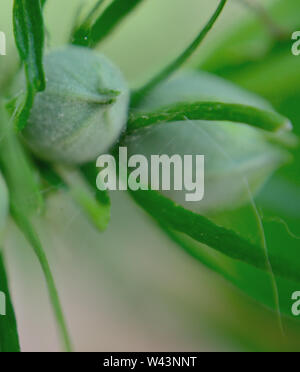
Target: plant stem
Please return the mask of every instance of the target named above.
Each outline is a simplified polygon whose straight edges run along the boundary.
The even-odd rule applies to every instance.
[[[38,237],[31,225],[27,217],[22,214],[15,206],[11,206],[11,211],[17,224],[29,242],[31,244],[38,259],[45,277],[46,282],[48,289],[50,299],[54,312],[57,323],[63,344],[66,352],[71,352],[72,348],[70,339],[64,316],[52,273],[45,253]]]
[[[132,107],[139,103],[143,96],[161,82],[169,77],[173,73],[183,65],[189,57],[193,54],[200,44],[204,39],[210,30],[211,30],[222,11],[227,1],[228,0],[221,0],[217,8],[212,16],[208,22],[205,26],[200,32],[194,40],[180,56],[174,61],[159,73],[141,88],[138,90],[133,92],[132,99]]]
[[[260,234],[260,243],[264,253],[266,261],[266,271],[269,273],[272,291],[273,292],[274,304],[276,310],[276,314],[279,328],[283,337],[285,337],[284,325],[281,313],[279,291],[277,283],[275,274],[273,268],[269,254],[266,237],[264,227],[261,216],[259,212],[251,191],[248,180],[245,177],[245,182],[250,200],[251,206],[253,210],[257,223],[258,230]]]
[[[179,103],[163,108],[156,112],[131,114],[127,125],[126,136],[136,130],[156,125],[160,125],[164,123],[184,121],[204,120],[211,121],[225,121],[245,124],[271,132],[275,132],[281,130],[290,130],[292,126],[289,120],[277,113],[260,109],[255,107],[239,104],[235,104],[220,102],[201,102]]]

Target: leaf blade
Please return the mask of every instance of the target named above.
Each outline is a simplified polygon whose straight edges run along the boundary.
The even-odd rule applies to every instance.
[[[194,121],[198,120],[217,121],[226,121],[246,124],[272,132],[283,129],[290,129],[291,127],[289,120],[274,112],[264,110],[251,106],[247,106],[247,105],[207,101],[209,102],[177,103],[168,107],[160,109],[161,110],[151,113],[144,113],[132,114],[128,123],[127,133],[129,134],[138,129],[165,123],[183,121],[189,120]]]
[[[97,19],[88,32],[89,36],[88,38],[85,37],[87,32],[86,25],[82,25],[75,31],[73,39],[73,44],[84,46],[88,46],[92,48],[102,41],[117,27],[119,23],[135,9],[143,0],[114,0]]]
[[[27,93],[21,108],[17,117],[17,129],[22,130],[26,125],[34,99],[36,92],[43,91],[46,85],[43,64],[44,32],[44,25],[43,21],[42,8],[40,0],[14,0],[13,13],[13,17],[14,33],[16,44],[19,54],[21,60],[24,65],[27,84]]]
[[[66,324],[52,273],[40,240],[31,223],[31,214],[39,204],[39,188],[31,167],[27,160],[22,148],[19,143],[14,132],[6,119],[5,111],[3,106],[0,101],[0,132],[1,136],[0,157],[0,163],[10,194],[10,211],[17,225],[32,247],[38,259],[44,274],[49,293],[50,300],[55,314],[58,328],[61,334],[64,345],[67,351],[71,350],[71,344]]]
[[[268,271],[265,255],[262,249],[251,242],[243,238],[233,231],[215,224],[207,218],[186,209],[175,203],[157,192],[149,190],[139,190],[130,192],[134,200],[159,223],[169,229],[185,234],[193,239],[214,249],[235,260],[244,262],[264,271]],[[271,255],[269,257],[275,275],[298,282],[300,281],[299,266],[297,263],[284,261],[282,258]]]

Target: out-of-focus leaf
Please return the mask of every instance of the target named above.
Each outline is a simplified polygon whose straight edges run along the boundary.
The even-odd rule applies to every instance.
[[[16,120],[17,130],[22,130],[26,125],[34,99],[36,92],[43,91],[45,88],[45,77],[42,60],[43,58],[44,36],[44,27],[41,3],[40,0],[14,0],[13,14],[14,28],[14,33],[17,46],[22,63],[23,62],[25,70],[27,82],[27,91],[20,107],[18,108]]]
[[[270,6],[266,10],[268,15],[282,32],[279,36],[273,35],[267,32],[265,27],[257,15],[248,20],[241,19],[240,23],[235,23],[233,29],[223,33],[212,53],[200,64],[200,68],[209,71],[233,81],[246,88],[263,96],[268,98],[272,103],[276,104],[295,91],[300,84],[299,61],[291,52],[292,43],[291,36],[294,31],[300,28],[299,14],[300,10],[300,4],[298,0],[281,0],[272,2]]]
[[[19,143],[12,128],[9,124],[4,107],[0,104],[0,133],[1,137],[0,156],[0,165],[6,180],[10,194],[10,211],[17,225],[33,248],[43,270],[48,288],[50,297],[65,349],[67,351],[71,350],[71,345],[60,302],[48,261],[38,236],[34,229],[31,220],[32,211],[38,202],[40,205],[39,187],[35,179],[33,172]]]
[[[0,314],[0,352],[19,352],[20,350],[19,338],[18,333],[16,320],[12,302],[9,289],[8,280],[5,268],[4,258],[2,253],[0,251],[0,307],[2,308],[4,302],[4,305],[6,314]]]
[[[85,46],[88,46],[92,48],[102,41],[117,27],[119,23],[135,9],[143,0],[113,0],[113,1],[90,27],[85,23],[78,28],[74,33],[73,40],[73,44]]]
[[[25,152],[20,144],[5,112],[2,102],[0,102],[0,165],[8,185],[15,185],[9,188],[10,196],[10,203],[16,204],[16,207],[22,209],[26,214],[30,215],[35,210],[41,210],[43,206],[43,201],[37,181],[37,177],[33,170],[32,166]]]
[[[58,331],[59,331],[62,342],[63,347],[65,352],[70,352],[72,348],[69,334],[58,293],[48,260],[44,252],[42,245],[38,236],[34,229],[32,224],[29,218],[24,213],[24,211],[13,204],[11,207],[11,213],[17,225],[33,249],[40,264],[44,274],[47,286],[50,299],[53,309],[57,324]]]

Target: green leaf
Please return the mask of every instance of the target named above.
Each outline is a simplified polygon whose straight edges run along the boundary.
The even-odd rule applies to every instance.
[[[92,48],[102,41],[118,26],[120,22],[134,10],[143,0],[113,0],[113,1],[98,18],[90,28],[89,23],[85,21],[79,28],[75,31],[73,39],[73,44],[85,46],[88,46]]]
[[[0,315],[0,352],[19,352],[20,350],[19,340],[16,320],[12,302],[10,294],[7,276],[5,268],[4,258],[0,251],[0,301],[2,300],[2,296],[5,295],[6,311],[6,316]]]
[[[142,206],[149,214],[161,224],[171,230],[175,230],[176,232],[183,233],[196,241],[206,245],[227,256],[236,260],[244,262],[264,271],[269,271],[265,253],[261,247],[242,237],[234,231],[223,227],[214,223],[207,218],[184,208],[165,197],[157,192],[149,190],[150,191],[139,190],[131,193],[136,202]],[[268,255],[275,275],[300,283],[300,265],[296,262],[290,262],[274,255]]]
[[[270,280],[270,273],[256,268],[244,262],[231,259],[227,256],[212,249],[192,239],[185,234],[169,229],[165,225],[161,225],[164,232],[190,256],[206,267],[215,272],[219,275],[232,283],[244,293],[255,299],[259,303],[278,312],[278,309],[274,301],[274,296]],[[291,302],[290,300],[291,294],[298,286],[297,282],[276,277],[280,302],[280,312],[287,316],[292,317],[291,310]],[[271,248],[269,243],[269,249]]]
[[[69,334],[58,293],[48,260],[45,253],[39,238],[32,225],[28,216],[12,201],[11,206],[11,213],[17,225],[31,245],[34,251],[43,271],[45,278],[51,303],[52,305],[58,328],[62,341],[63,347],[66,352],[70,352],[72,349],[71,342]]]
[[[204,120],[213,121],[226,121],[247,124],[264,130],[273,132],[282,129],[291,129],[291,124],[289,120],[274,112],[264,110],[250,106],[238,104],[232,104],[220,102],[190,102],[186,103],[177,103],[171,106],[163,108],[155,112],[132,114],[128,122],[127,133],[131,133],[138,129],[169,122],[190,121]]]
[[[6,113],[0,101],[0,134],[2,139],[0,149],[0,165],[6,180],[10,194],[10,211],[17,225],[33,248],[43,270],[48,288],[50,298],[65,348],[67,351],[71,350],[71,345],[66,325],[52,274],[45,254],[39,238],[34,229],[31,222],[32,211],[36,209],[40,204],[39,186],[31,167],[16,137],[16,135],[9,124]]]
[[[15,185],[9,188],[10,199],[15,201],[16,205],[29,215],[34,211],[43,209],[43,200],[39,188],[36,175],[27,155],[18,140],[17,136],[9,122],[4,108],[2,102],[0,102],[0,166],[4,175],[8,185]]]
[[[280,36],[265,32],[265,26],[261,24],[261,20],[257,17],[244,17],[237,21],[234,27],[224,30],[223,35],[216,43],[215,47],[199,67],[204,70],[212,72],[229,79],[244,87],[265,97],[276,105],[287,96],[294,93],[300,83],[299,65],[299,61],[291,52],[292,41],[291,40],[291,34],[296,30],[300,28],[299,16],[300,8],[300,2],[297,0],[278,0],[269,4],[266,10],[268,15],[282,32]]]
[[[74,21],[74,26],[71,32],[71,43],[75,45],[88,46],[91,29],[91,28],[93,24],[97,18],[98,12],[105,0],[98,0],[94,6],[87,15],[81,23],[80,25],[79,23],[79,19],[82,8],[82,3],[78,8],[76,17]]]
[[[17,123],[17,129],[22,130],[26,125],[34,99],[36,92],[43,91],[46,85],[45,80],[45,76],[43,68],[44,27],[41,3],[40,0],[14,0],[13,15],[14,32],[16,44],[21,60],[24,65],[27,82],[27,92],[21,106],[18,110],[18,115],[16,119]]]

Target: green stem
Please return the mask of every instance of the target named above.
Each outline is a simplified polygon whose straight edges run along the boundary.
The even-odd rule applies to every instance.
[[[206,36],[212,28],[222,11],[227,1],[228,0],[221,0],[216,10],[208,22],[205,26],[200,32],[194,40],[180,56],[174,61],[159,73],[141,88],[133,93],[132,100],[132,106],[136,106],[142,98],[147,93],[151,90],[157,85],[161,82],[169,77],[173,73],[181,67],[186,61],[195,51]]]
[[[12,205],[11,210],[13,216],[17,224],[29,242],[31,244],[38,259],[45,277],[51,302],[53,307],[58,327],[60,332],[64,347],[65,351],[70,352],[72,351],[71,343],[67,328],[66,323],[57,291],[52,273],[45,253],[38,237],[31,225],[27,217],[22,214],[18,209],[18,208]]]
[[[151,113],[144,113],[132,114],[128,122],[127,130],[126,134],[129,134],[136,130],[155,125],[171,122],[200,120],[217,121],[224,121],[248,124],[249,125],[268,131],[273,132],[280,130],[286,130],[291,129],[291,124],[289,120],[277,113],[260,109],[255,107],[239,104],[235,104],[219,102],[193,102],[191,103],[178,103],[155,112]]]

